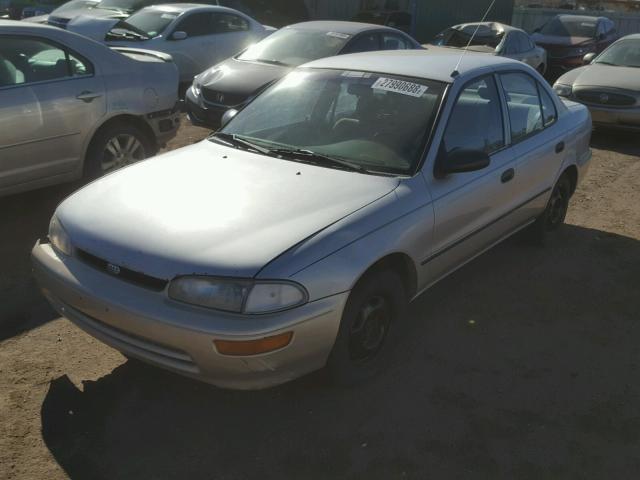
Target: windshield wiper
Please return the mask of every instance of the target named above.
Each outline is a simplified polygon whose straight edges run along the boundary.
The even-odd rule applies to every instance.
[[[329,165],[338,167],[352,171],[368,173],[367,169],[360,165],[344,160],[317,153],[306,149],[282,149],[273,149],[269,152],[284,157],[289,157],[299,159],[309,163]]]
[[[217,132],[212,135],[212,137],[218,138],[224,142],[233,146],[237,147],[239,146],[249,150],[253,150],[266,155],[272,155],[272,150],[262,147],[246,139],[235,134],[231,134],[222,132]]]

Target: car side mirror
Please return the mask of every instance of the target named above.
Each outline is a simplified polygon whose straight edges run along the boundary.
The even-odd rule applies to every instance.
[[[587,53],[583,58],[583,64],[586,65],[591,64],[597,55],[596,53],[592,52],[591,53]]]
[[[456,149],[451,152],[443,154],[439,161],[438,176],[442,177],[449,174],[463,173],[477,171],[485,168],[490,165],[490,155],[481,150],[461,149]]]
[[[187,38],[188,36],[186,32],[182,31],[176,31],[171,35],[171,39],[174,40],[183,40]]]
[[[238,113],[238,110],[234,109],[230,109],[226,110],[221,119],[220,126],[220,128],[222,128],[228,124]]]

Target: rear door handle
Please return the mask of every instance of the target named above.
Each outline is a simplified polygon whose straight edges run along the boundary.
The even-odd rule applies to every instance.
[[[78,99],[85,102],[85,103],[89,103],[93,101],[94,99],[102,96],[102,94],[89,91],[84,91],[79,94],[75,97]]]
[[[514,178],[515,174],[515,169],[511,168],[502,173],[501,177],[501,181],[502,183],[506,183],[510,181]]]
[[[556,153],[560,153],[564,151],[565,147],[565,142],[561,141],[563,142],[558,143],[555,147],[555,151]]]

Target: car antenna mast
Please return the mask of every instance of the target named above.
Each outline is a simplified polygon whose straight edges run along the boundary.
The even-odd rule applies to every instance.
[[[451,77],[456,78],[459,74],[459,68],[461,64],[463,59],[472,43],[481,25],[486,19],[495,4],[496,0],[492,0],[492,1],[481,20],[477,25],[474,32],[469,40],[460,57],[453,72],[451,73]]]

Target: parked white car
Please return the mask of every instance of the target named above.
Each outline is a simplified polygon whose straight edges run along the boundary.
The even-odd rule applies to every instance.
[[[176,3],[145,7],[125,20],[83,16],[77,17],[68,24],[67,29],[100,41],[105,41],[108,45],[143,48],[170,54],[179,70],[181,83],[191,83],[194,76],[215,64],[239,52],[273,32],[273,28],[264,26],[246,14],[230,8],[193,4]]]
[[[160,146],[175,135],[179,125],[179,115],[177,107],[178,73],[169,56],[158,52],[131,49],[121,53],[78,35],[53,27],[23,22],[0,20],[0,196],[85,177],[92,178],[155,154]]]

